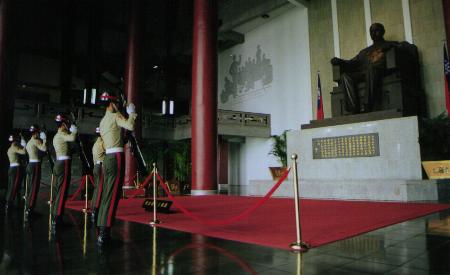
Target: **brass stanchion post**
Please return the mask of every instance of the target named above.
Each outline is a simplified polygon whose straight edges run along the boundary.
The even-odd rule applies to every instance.
[[[86,254],[86,248],[87,230],[87,226],[88,218],[87,220],[88,212],[88,191],[89,185],[88,187],[89,181],[88,175],[86,175],[84,176],[85,188],[85,208],[83,209],[84,215],[84,226],[83,245],[83,256],[87,255]]]
[[[87,255],[86,254],[87,242],[87,216],[85,213],[84,220],[84,227],[83,244],[83,256]]]
[[[151,226],[156,226],[154,225],[161,223],[159,222],[161,221],[157,220],[156,207],[157,203],[156,196],[157,191],[156,184],[156,176],[157,170],[156,165],[157,164],[153,163],[153,219],[150,223]]]
[[[54,178],[53,172],[51,176],[50,189],[50,194],[48,203],[49,207],[49,219],[48,221],[49,225],[48,240],[51,241],[51,237],[52,225],[51,226],[52,220],[52,216],[53,198],[53,188],[54,182],[55,176]]]
[[[156,266],[157,268],[157,263],[156,259],[157,259],[156,255],[157,251],[157,242],[156,244],[157,238],[156,239],[157,233],[157,228],[155,225],[153,228],[153,236],[152,253],[152,275],[156,275],[157,274],[156,270],[157,272]]]
[[[296,242],[293,243],[289,246],[295,251],[304,252],[308,250],[309,249],[309,245],[301,241],[301,234],[300,213],[300,206],[299,199],[298,182],[297,161],[298,156],[294,153],[291,157],[293,161],[293,172],[294,176],[293,181],[294,193],[295,207],[296,229]]]
[[[84,181],[85,189],[85,208],[81,211],[83,211],[83,213],[87,214],[88,210],[88,176],[86,175],[85,174],[84,179],[82,183],[82,185]]]
[[[302,271],[302,258],[303,254],[299,253],[297,253],[297,268],[296,275],[301,275]]]
[[[23,217],[24,225],[25,227],[25,223],[27,220],[26,210],[27,208],[27,201],[28,187],[29,177],[27,173],[25,181],[25,192],[23,197],[24,203],[24,208]]]

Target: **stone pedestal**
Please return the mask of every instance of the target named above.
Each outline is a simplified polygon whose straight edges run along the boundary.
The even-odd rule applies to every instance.
[[[349,180],[354,181],[363,180],[422,180],[420,150],[418,139],[418,122],[417,117],[413,116],[352,123],[291,131],[287,133],[287,145],[288,157],[293,153],[299,154],[299,177],[303,180]],[[319,158],[313,156],[313,139],[325,139],[329,150],[335,142],[340,142],[338,138],[347,138],[346,147],[340,150],[344,153],[337,157]],[[355,154],[343,154],[354,151],[349,144],[348,138],[356,137],[357,141],[351,140],[352,146],[358,145],[359,139],[363,136],[362,146],[366,146],[367,140],[364,136],[376,134],[378,138],[378,144],[373,145],[378,148],[379,156],[359,157]]]
[[[298,167],[300,184],[299,188],[301,197],[331,199],[383,200],[392,201],[429,201],[438,199],[438,185],[436,181],[422,181],[420,150],[418,139],[418,121],[416,116],[361,121],[343,124],[341,120],[337,125],[332,125],[332,121],[328,121],[327,126],[317,125],[317,127],[308,126],[296,131],[287,132],[287,146],[288,156],[295,152],[299,157]],[[256,181],[251,181],[246,193],[250,195],[264,195],[274,183],[273,181]],[[278,196],[292,196],[292,172],[288,179],[274,195]]]

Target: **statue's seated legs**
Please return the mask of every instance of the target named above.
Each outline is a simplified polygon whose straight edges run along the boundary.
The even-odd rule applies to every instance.
[[[369,64],[366,75],[366,89],[368,97],[366,108],[365,112],[379,111],[387,108],[383,106],[382,83],[383,78],[391,73],[386,68],[385,64]]]
[[[357,88],[357,84],[364,81],[364,74],[360,73],[343,73],[339,82],[339,86],[345,88],[343,89],[345,96],[345,108],[348,113],[355,114],[360,113],[361,109],[360,100],[360,96]]]
[[[345,108],[348,113],[353,114],[364,112],[383,110],[382,85],[383,77],[389,74],[385,68],[384,64],[375,65],[371,64],[368,67],[366,72],[344,73],[340,76],[339,86],[342,87],[345,95]],[[361,93],[358,88],[360,83],[365,83],[365,92],[362,93],[366,95],[366,100],[361,99]]]

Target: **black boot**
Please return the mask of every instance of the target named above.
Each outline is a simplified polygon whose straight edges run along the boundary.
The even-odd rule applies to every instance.
[[[97,242],[98,246],[100,246],[104,245],[105,241],[104,236],[105,232],[104,234],[105,227],[101,226],[98,227],[98,231]]]
[[[100,246],[103,246],[107,245],[110,241],[110,229],[107,227],[100,226],[99,228],[99,232],[97,240],[97,244]]]
[[[30,209],[26,209],[25,212],[24,221],[28,222],[29,221],[32,219],[33,211]]]
[[[92,210],[91,217],[91,221],[94,225],[95,224],[97,220],[97,216],[98,210],[99,209],[95,208]]]
[[[59,216],[55,216],[52,220],[51,226],[51,230],[53,234],[56,234],[57,230],[61,225],[61,220]]]

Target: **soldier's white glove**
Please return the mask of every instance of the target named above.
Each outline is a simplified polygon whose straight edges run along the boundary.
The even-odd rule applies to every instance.
[[[40,132],[39,137],[41,138],[39,139],[46,140],[46,134],[44,132]]]
[[[70,132],[72,133],[76,133],[77,131],[77,126],[73,124],[72,124],[69,129]]]
[[[22,147],[26,147],[26,142],[22,137],[20,143],[20,144]]]
[[[126,106],[126,111],[128,114],[135,113],[135,105],[133,103],[129,103],[127,107]]]

